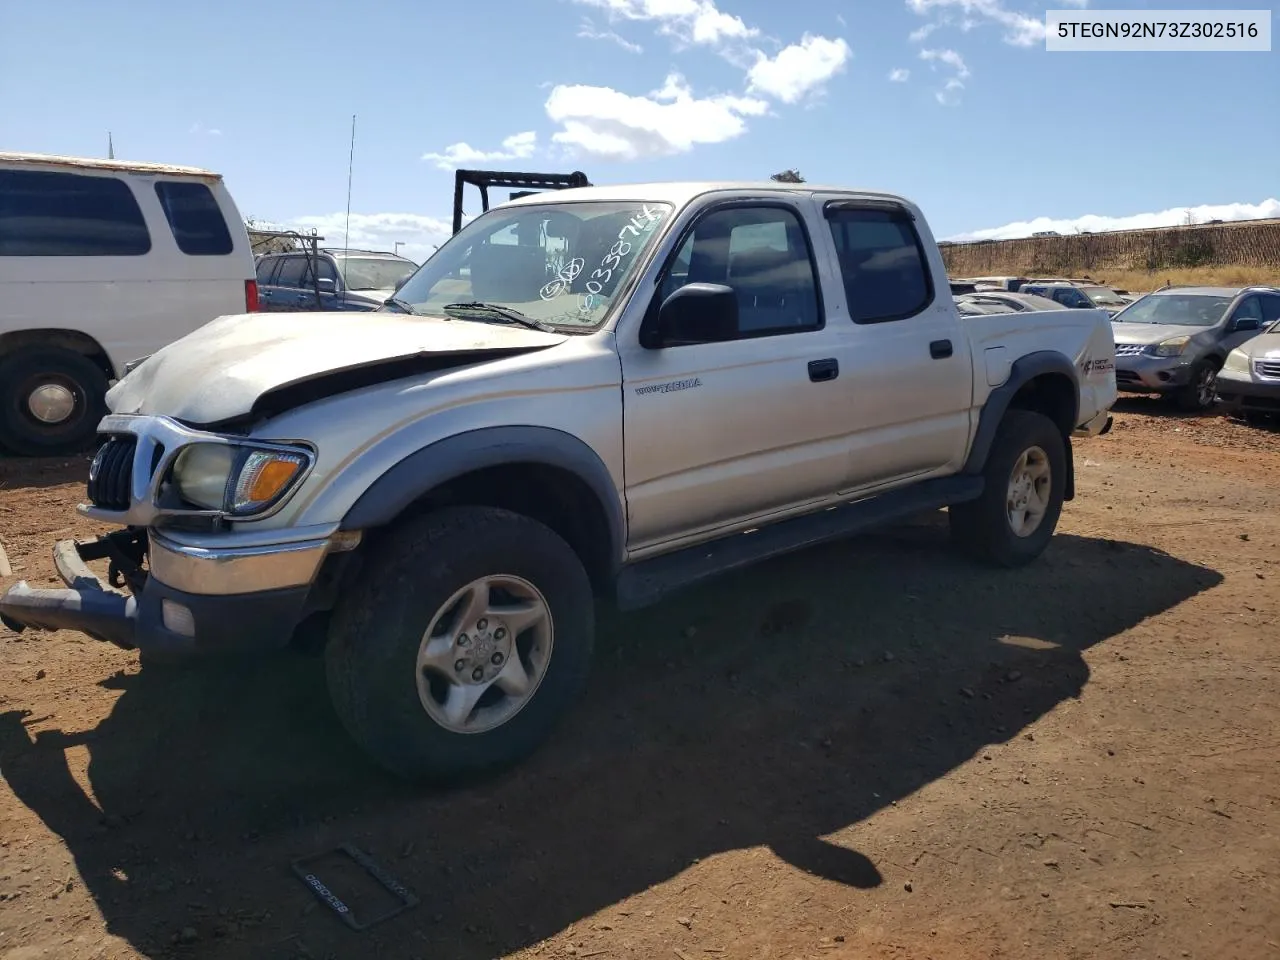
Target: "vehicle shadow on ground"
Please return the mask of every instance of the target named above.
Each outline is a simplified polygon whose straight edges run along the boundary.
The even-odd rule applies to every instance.
[[[797,868],[856,889],[878,886],[885,866],[826,837],[907,796],[1079,694],[1089,677],[1084,651],[1222,582],[1219,574],[1143,546],[1060,534],[1040,562],[1017,572],[977,568],[945,550],[945,530],[934,516],[907,527],[773,561],[637,615],[602,614],[595,676],[588,696],[553,741],[516,771],[479,785],[450,791],[413,790],[372,770],[344,737],[327,704],[317,660],[283,660],[188,672],[122,675],[107,681],[125,690],[100,727],[76,738],[45,732],[32,743],[17,712],[0,716],[0,767],[11,789],[65,842],[110,930],[146,956],[287,957],[301,956],[488,957],[532,945],[719,852],[763,845]],[[361,935],[347,930],[289,873],[289,860],[349,841],[366,850],[422,899],[421,905]],[[70,741],[86,743],[95,807],[69,773],[64,750]]]
[[[29,458],[12,455],[0,448],[0,491],[24,488],[39,488],[63,485],[69,483],[84,483],[87,479],[92,453],[58,458]]]

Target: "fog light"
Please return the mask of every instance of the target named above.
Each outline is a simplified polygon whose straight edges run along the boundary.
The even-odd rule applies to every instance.
[[[194,618],[190,608],[167,599],[162,599],[162,621],[165,629],[185,637],[195,637],[195,632]]]

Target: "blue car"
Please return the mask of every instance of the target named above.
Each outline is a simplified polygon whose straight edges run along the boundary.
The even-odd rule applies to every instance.
[[[370,311],[379,308],[419,266],[413,261],[391,253],[356,250],[320,250],[314,254],[302,251],[264,254],[257,259],[257,278],[260,309],[264,311]]]

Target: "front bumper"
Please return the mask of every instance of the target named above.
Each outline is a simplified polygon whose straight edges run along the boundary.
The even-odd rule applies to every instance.
[[[1280,380],[1260,381],[1249,377],[1239,378],[1224,370],[1219,373],[1216,386],[1218,401],[1229,411],[1254,411],[1280,414]]]
[[[148,534],[149,576],[133,597],[98,579],[85,562],[112,554],[102,546],[121,533],[84,544],[63,540],[54,547],[55,565],[66,589],[32,588],[24,581],[12,586],[0,599],[0,621],[12,629],[75,630],[128,649],[134,648],[169,659],[205,654],[260,651],[284,647],[314,603],[313,589],[323,561],[335,548],[335,541],[325,538],[270,545],[217,547],[179,543],[153,531]]]
[[[1190,382],[1193,363],[1189,357],[1155,357],[1138,354],[1117,356],[1115,363],[1116,384],[1119,391],[1130,392],[1161,393],[1185,386]]]

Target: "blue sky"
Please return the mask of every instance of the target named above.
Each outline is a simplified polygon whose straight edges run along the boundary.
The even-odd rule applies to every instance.
[[[357,115],[351,242],[389,247],[397,240],[421,259],[447,232],[454,164],[539,170],[584,170],[594,182],[765,177],[785,167],[798,167],[808,180],[903,192],[921,204],[940,238],[999,228],[998,236],[1045,228],[1036,218],[1094,229],[1176,219],[1190,206],[1203,218],[1280,215],[1280,53],[1046,53],[1043,40],[1044,7],[1017,0],[500,0],[458,4],[427,0],[372,0],[363,6],[334,0],[224,1],[216,6],[137,0],[116,4],[73,0],[61,3],[0,3],[0,148],[104,157],[110,129],[118,157],[203,165],[224,174],[243,214],[276,223],[319,226],[329,241],[341,242],[351,117]],[[1263,5],[1093,0],[1094,8],[1229,8]],[[1085,7],[1083,0],[1056,0],[1052,8]]]

